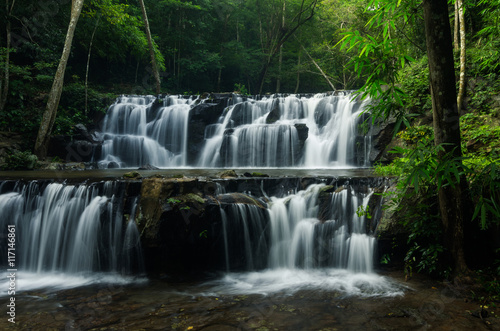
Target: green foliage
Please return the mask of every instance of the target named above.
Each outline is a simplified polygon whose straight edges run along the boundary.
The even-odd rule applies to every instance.
[[[178,206],[179,210],[188,210],[191,208],[188,206],[180,206],[181,203],[184,203],[181,200],[173,198],[169,198],[165,201],[172,206]]]
[[[473,196],[475,204],[473,219],[479,219],[480,225],[483,230],[494,224],[500,224],[500,165],[494,162],[493,161],[480,170],[476,169],[470,173],[471,189],[471,195]],[[497,158],[496,162],[499,162]]]
[[[372,217],[369,210],[369,206],[360,205],[356,211],[357,216],[360,217],[366,217],[367,219],[371,219]]]
[[[499,73],[500,69],[500,43],[498,37],[500,34],[500,25],[498,19],[500,12],[500,0],[480,0],[478,3],[478,7],[482,9],[480,12],[480,16],[483,21],[482,29],[477,33],[476,37],[478,40],[478,45],[480,49],[476,54],[476,62],[478,65],[480,73],[487,74],[494,72]]]
[[[436,161],[437,148],[417,142],[415,148],[411,149],[396,148],[396,152],[404,156],[396,161],[401,177],[394,196],[390,202],[396,209],[402,225],[409,232],[408,241],[409,247],[404,260],[406,273],[410,275],[414,270],[444,277],[449,276],[449,270],[439,262],[445,252],[441,242],[442,232],[437,195],[437,185],[446,185],[445,181],[451,181],[455,180],[442,172],[453,162],[447,162],[447,166],[440,166]],[[436,176],[442,180],[435,181]]]
[[[428,126],[411,126],[400,132],[396,135],[400,138],[408,145],[422,144],[428,146],[433,144],[434,137],[432,128]]]
[[[112,101],[117,96],[110,94],[103,94],[98,92],[91,88],[88,89],[87,106],[88,110],[85,113],[85,86],[78,82],[64,86],[53,130],[53,134],[66,134],[73,135],[73,130],[75,125],[80,123],[88,126],[93,124],[93,118],[98,117],[99,114],[104,114]]]
[[[415,20],[414,16],[418,11],[418,3],[414,1],[405,2],[389,0],[370,0],[365,12],[371,17],[366,24],[366,31],[350,30],[343,33],[343,37],[338,43],[341,49],[350,51],[355,50],[356,55],[351,58],[350,62],[351,68],[366,82],[356,93],[363,98],[370,98],[374,101],[366,109],[373,115],[373,119],[380,118],[385,120],[394,116],[397,120],[394,132],[398,132],[401,125],[410,126],[408,111],[404,107],[408,96],[399,83],[399,71],[415,61],[407,45],[401,42],[404,38],[409,39],[406,29],[410,22]]]
[[[414,62],[410,63],[399,71],[398,80],[404,93],[403,101],[406,110],[410,113],[421,114],[429,113],[432,109],[432,103],[429,86],[429,72],[427,56],[424,56]]]
[[[32,170],[37,167],[38,163],[38,158],[29,151],[20,152],[20,150],[6,156],[2,169],[3,170]]]
[[[244,84],[236,83],[235,83],[234,87],[234,91],[239,94],[244,95],[249,95],[249,94]]]

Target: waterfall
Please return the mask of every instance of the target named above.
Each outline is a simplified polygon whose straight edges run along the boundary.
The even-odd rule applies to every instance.
[[[123,190],[117,182],[110,182],[76,185],[56,183],[43,184],[35,181],[26,184],[18,182],[10,192],[1,192],[0,197],[0,227],[5,228],[9,225],[16,225],[16,266],[19,271],[39,274],[48,273],[83,274],[90,275],[96,272],[111,272],[127,274],[133,272],[143,272],[142,257],[137,229],[133,217],[125,224],[123,210]],[[6,247],[1,247],[2,265],[6,265]]]
[[[365,209],[372,193],[356,193],[353,188],[349,187],[333,193],[321,193],[329,198],[328,204],[331,211],[327,220],[319,220],[319,205],[318,198],[324,184],[314,184],[306,190],[284,198],[273,198],[270,209],[271,239],[271,247],[269,261],[269,268],[285,267],[290,268],[307,268],[330,267],[341,268],[356,272],[373,272],[374,249],[375,239],[366,230],[366,216],[356,211]]]
[[[160,101],[151,96],[144,97],[121,97],[110,107],[104,120],[102,137],[103,141],[102,152],[103,157],[98,163],[100,168],[115,167],[137,167],[148,165],[167,167],[179,167],[186,166],[186,153],[190,105],[196,101],[192,98],[186,99],[172,96]]]
[[[138,97],[121,97],[109,109],[103,123],[101,138],[103,142],[101,154],[98,164],[100,168],[117,167],[139,167],[148,164],[163,168],[188,167],[213,168],[274,168],[279,167],[338,168],[368,166],[371,146],[371,137],[366,129],[365,116],[361,116],[367,101],[352,100],[352,95],[347,92],[334,95],[319,94],[312,96],[289,95],[285,96],[275,95],[258,98],[234,98],[214,122],[201,124],[192,122],[190,116],[194,109],[206,101],[195,97],[187,98],[171,96],[161,100],[151,96]],[[197,147],[188,139],[197,133],[203,129],[202,140]],[[187,150],[191,143],[192,151]]]
[[[325,184],[313,184],[309,188],[281,198],[271,197],[266,214],[259,206],[240,203],[229,204],[221,207],[222,223],[222,232],[226,265],[226,270],[243,269],[248,271],[266,267],[270,269],[313,269],[326,267],[344,269],[354,272],[371,273],[373,269],[375,239],[368,230],[367,219],[369,213],[365,212],[373,191],[357,192],[351,185],[328,193]]]
[[[335,291],[344,295],[369,296],[398,296],[403,293],[402,288],[387,278],[374,273],[375,238],[371,232],[376,221],[368,210],[374,190],[364,186],[350,185],[346,183],[343,187],[334,187],[323,184],[313,184],[306,189],[281,197],[271,197],[268,203],[267,215],[252,214],[240,206],[235,206],[233,211],[223,214],[225,257],[226,261],[234,261],[235,255],[247,260],[239,269],[230,264],[223,278],[208,283],[214,290],[208,295],[232,294],[262,294],[279,293],[290,294],[302,290],[320,290]],[[258,244],[267,242],[267,255],[261,257],[266,266],[259,269],[255,264]],[[238,226],[238,229],[226,230],[230,222]],[[256,218],[252,221],[248,220],[249,215]],[[248,264],[249,260],[254,261],[254,265]],[[258,228],[248,224],[259,224]]]
[[[224,247],[224,256],[227,271],[236,269],[253,270],[262,269],[266,264],[268,250],[268,246],[266,233],[267,215],[266,210],[254,205],[239,203],[232,203],[221,206],[221,211],[222,231]],[[223,199],[223,196],[232,194],[219,195],[218,199]]]

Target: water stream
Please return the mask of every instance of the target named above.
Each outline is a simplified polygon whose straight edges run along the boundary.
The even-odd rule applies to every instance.
[[[151,96],[139,97],[121,97],[108,110],[103,126],[101,136],[104,142],[98,163],[100,168],[117,167],[137,167],[148,165],[164,168],[189,167],[210,168],[273,168],[277,167],[338,168],[369,166],[369,156],[371,145],[371,136],[365,134],[370,123],[362,114],[367,101],[355,101],[349,92],[332,95],[319,94],[305,97],[298,95],[281,96],[276,95],[257,98],[237,99],[222,112],[216,122],[204,125],[204,141],[194,156],[189,161],[187,147],[192,131],[191,113],[196,106],[206,101],[193,97],[170,96],[161,100]]]

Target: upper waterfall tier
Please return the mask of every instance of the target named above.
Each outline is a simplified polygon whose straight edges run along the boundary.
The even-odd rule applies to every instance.
[[[288,168],[293,167],[316,168],[345,168],[370,166],[369,158],[371,147],[371,119],[363,112],[366,101],[353,101],[351,94],[346,92],[333,95],[320,94],[308,97],[297,95],[282,96],[276,95],[260,98],[246,98],[236,97],[218,100],[193,97],[169,96],[162,99],[151,96],[120,97],[109,109],[103,124],[101,155],[96,158],[100,168],[154,166],[162,168],[192,167],[209,168]]]

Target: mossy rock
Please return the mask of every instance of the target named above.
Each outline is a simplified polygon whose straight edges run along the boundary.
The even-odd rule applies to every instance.
[[[205,199],[198,195],[194,193],[190,193],[176,197],[173,198],[178,199],[184,203],[199,203],[203,204],[207,201]]]
[[[217,177],[222,178],[237,178],[238,176],[235,171],[236,170],[225,170],[217,174]]]
[[[136,171],[133,171],[126,173],[122,176],[126,179],[139,179],[143,177],[139,174],[140,173]]]
[[[333,192],[338,193],[339,193],[346,189],[346,188],[345,186],[341,186],[339,187]]]
[[[266,208],[266,204],[261,200],[243,193],[226,193],[228,194],[223,194],[219,195],[216,197],[218,201],[222,204],[237,204],[235,203],[242,204],[253,205],[258,207],[264,209]]]

